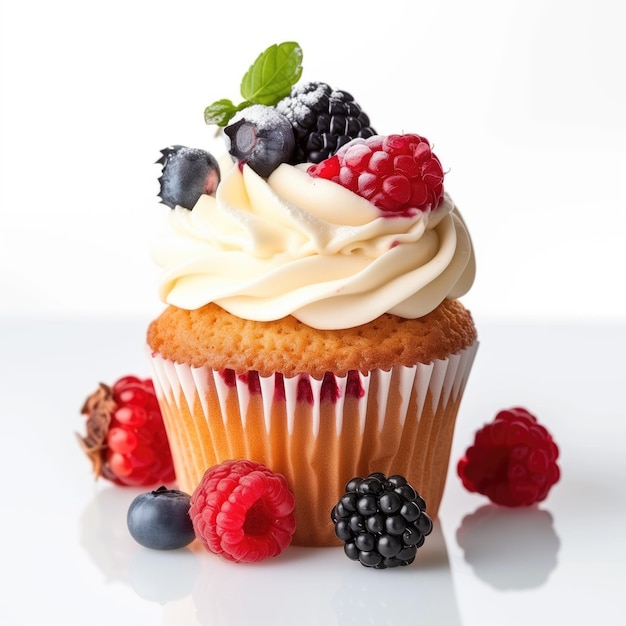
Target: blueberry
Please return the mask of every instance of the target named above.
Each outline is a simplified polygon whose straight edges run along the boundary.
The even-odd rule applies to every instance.
[[[162,156],[157,162],[163,165],[162,174],[159,179],[160,185],[160,196],[162,203],[172,208],[178,205],[191,210],[202,194],[214,195],[216,188],[220,181],[220,173],[219,166],[213,155],[203,149],[174,145],[161,150]]]
[[[230,142],[229,152],[235,158],[241,162],[249,165],[259,176],[266,178],[282,163],[289,162],[295,147],[295,139],[292,127],[286,117],[271,107],[260,105],[253,105],[244,109],[236,115],[224,131]]]
[[[189,515],[190,501],[190,496],[178,490],[170,490],[163,486],[154,491],[143,493],[137,496],[130,505],[127,515],[127,523],[131,536],[140,544],[148,548],[162,550],[170,550],[184,547],[194,540],[195,535],[191,519]]]

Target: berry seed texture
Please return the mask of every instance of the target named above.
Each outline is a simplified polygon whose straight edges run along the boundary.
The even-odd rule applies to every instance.
[[[273,472],[260,463],[244,460],[232,460],[209,468],[191,497],[190,514],[197,537],[207,550],[235,562],[255,562],[279,555],[290,543],[295,529],[295,500],[283,475]]]

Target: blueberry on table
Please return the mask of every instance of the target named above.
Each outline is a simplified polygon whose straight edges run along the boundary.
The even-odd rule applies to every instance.
[[[140,544],[145,547],[158,550],[169,550],[181,548],[192,542],[195,537],[192,521],[189,515],[190,501],[190,496],[182,491],[171,489],[162,486],[155,490],[138,495],[130,505],[127,516],[127,523],[131,536]]]

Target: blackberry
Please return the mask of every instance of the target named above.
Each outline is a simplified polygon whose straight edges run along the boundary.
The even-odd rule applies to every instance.
[[[306,162],[318,163],[335,154],[336,151],[351,140],[357,138],[367,138],[377,133],[370,125],[369,118],[348,92],[339,90],[333,90],[328,84],[320,82],[309,82],[293,88],[290,94],[277,103],[276,109],[288,118],[293,128],[296,140],[296,147],[292,160],[293,164]]]
[[[401,475],[393,475],[387,478],[383,473],[373,473],[365,478],[355,477],[348,482],[345,488],[345,492],[332,510],[331,518],[335,526],[335,535],[344,542],[344,551],[350,559],[361,562],[364,566],[379,569],[408,565],[414,561],[417,549],[423,545],[425,538],[432,530],[432,521],[426,513],[426,504],[413,487]]]

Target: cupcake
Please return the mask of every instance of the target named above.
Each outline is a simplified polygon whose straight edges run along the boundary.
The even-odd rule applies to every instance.
[[[164,232],[154,245],[154,259],[163,269],[158,290],[167,307],[149,326],[147,338],[157,392],[171,448],[179,489],[192,493],[208,467],[229,459],[252,459],[285,476],[295,495],[297,525],[294,544],[318,546],[338,544],[329,513],[351,477],[377,472],[404,475],[426,501],[430,517],[436,517],[444,488],[456,417],[477,346],[477,334],[470,314],[458,300],[473,284],[474,259],[470,236],[455,204],[443,188],[443,171],[427,140],[415,134],[378,136],[352,97],[317,85],[296,88],[275,106],[248,107],[227,123],[225,132],[230,141],[230,158],[219,167],[211,155],[179,147],[164,151],[161,197],[169,207]],[[354,125],[346,123],[341,130],[358,129],[335,142],[342,147],[321,153],[298,133],[284,129],[297,127],[304,101],[310,117],[318,117],[337,93],[334,110],[358,117]],[[200,190],[188,201],[189,188]]]

